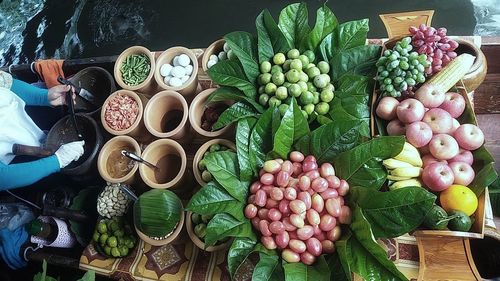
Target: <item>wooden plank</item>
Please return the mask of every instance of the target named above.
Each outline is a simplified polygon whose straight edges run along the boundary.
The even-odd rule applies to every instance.
[[[474,105],[476,114],[496,114],[500,113],[500,73],[495,74],[487,74],[485,79],[483,83],[478,87],[474,93]]]
[[[499,57],[500,49],[500,44],[496,44],[498,45],[485,45],[481,47],[481,49],[485,56],[487,60],[488,72],[489,74],[494,73],[500,73],[500,55]]]
[[[493,156],[495,160],[495,167],[497,171],[500,171],[500,125],[499,127],[500,119],[500,114],[484,114],[480,115],[477,115],[477,119],[479,127],[481,128],[485,136],[485,146]]]

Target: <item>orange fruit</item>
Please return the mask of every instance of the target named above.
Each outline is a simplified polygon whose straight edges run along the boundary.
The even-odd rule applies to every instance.
[[[456,210],[464,212],[467,216],[471,216],[476,210],[478,205],[478,200],[476,196],[472,190],[465,186],[456,184],[449,187],[449,188],[440,193],[440,201],[441,205],[449,214],[452,210]]]

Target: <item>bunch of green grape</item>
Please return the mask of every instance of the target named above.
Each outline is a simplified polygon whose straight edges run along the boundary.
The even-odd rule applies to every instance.
[[[281,53],[276,53],[271,61],[265,61],[261,63],[260,68],[261,73],[258,78],[259,88],[259,103],[264,106],[277,106],[282,116],[288,108],[291,97],[295,97],[303,115],[307,118],[314,113],[321,115],[328,113],[329,109],[329,102],[334,98],[334,86],[330,83],[331,79],[329,75],[330,65],[325,61],[321,61],[315,64],[315,56],[313,52],[308,50],[301,54],[298,49],[292,49],[285,54]]]
[[[399,41],[398,41],[393,49],[384,51],[383,56],[379,58],[376,64],[378,72],[377,79],[383,96],[399,97],[403,93],[411,89],[417,84],[424,83],[426,79],[424,74],[425,70],[430,64],[425,54],[419,55],[416,51],[411,52],[413,47],[411,44],[411,37],[406,37]]]

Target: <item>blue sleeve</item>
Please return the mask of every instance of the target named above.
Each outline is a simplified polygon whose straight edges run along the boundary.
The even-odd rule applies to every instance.
[[[48,99],[48,89],[39,88],[37,87],[17,79],[13,79],[13,85],[12,83],[11,91],[13,92],[26,102],[27,105],[50,106]]]
[[[54,155],[30,162],[6,165],[0,162],[0,191],[21,187],[28,186],[53,173],[60,172],[59,163],[57,156]]]

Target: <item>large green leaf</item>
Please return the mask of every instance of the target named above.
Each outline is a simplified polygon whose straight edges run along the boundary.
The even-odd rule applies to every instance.
[[[269,255],[264,253],[259,253],[259,260],[254,269],[252,276],[252,281],[264,281],[277,280],[273,278],[273,273],[281,266],[280,262],[280,258],[274,250],[273,254]]]
[[[242,65],[247,78],[250,82],[255,83],[257,78],[260,73],[258,60],[257,47],[257,43],[253,35],[247,32],[239,31],[235,31],[237,32],[232,32],[223,37],[231,49],[238,58]]]
[[[235,238],[232,243],[227,255],[228,271],[233,279],[235,274],[239,268],[253,251],[254,248],[257,243],[255,237],[247,237],[243,238]]]
[[[258,114],[254,108],[246,104],[241,102],[237,102],[225,110],[219,117],[217,121],[213,126],[213,130],[217,130],[222,128],[226,126],[243,118],[257,116]]]
[[[230,87],[220,87],[213,92],[207,99],[206,105],[207,104],[218,102],[224,102],[228,100],[231,100],[245,102],[249,104],[254,108],[260,113],[264,112],[264,108],[256,102],[255,98],[250,98],[244,95],[243,92],[236,88]]]
[[[352,21],[340,24],[338,29],[334,33],[333,41],[334,47],[334,52],[341,52],[348,49],[363,45],[365,45],[366,41],[367,34],[369,29],[368,19],[364,19],[360,20]]]
[[[396,267],[393,262],[388,259],[386,251],[376,242],[369,223],[364,216],[360,207],[355,207],[353,211],[353,216],[350,228],[352,230],[353,234],[347,242],[348,246],[345,248],[348,250],[347,255],[351,270],[357,273],[366,280],[382,280],[386,281],[393,280],[408,280]]]
[[[370,77],[375,76],[377,69],[375,64],[380,56],[381,46],[373,45],[362,45],[346,50],[335,55],[330,62],[331,68],[331,77],[333,81],[336,81],[345,74],[353,74],[366,75]]]
[[[283,265],[285,276],[285,281],[330,281],[330,270],[324,256],[319,256],[313,266],[309,266],[304,264],[300,262],[296,263],[286,263]]]
[[[350,273],[349,271],[349,275],[345,273],[339,255],[339,244],[337,241],[337,251],[334,253],[328,256],[327,262],[331,272],[331,276],[330,280],[333,281],[349,281],[350,279]]]
[[[486,165],[485,165],[476,175],[473,181],[469,186],[469,187],[478,197],[483,193],[484,189],[496,180],[498,176],[497,172],[496,172],[494,167],[494,163],[490,163]]]
[[[294,3],[284,8],[280,13],[279,17],[278,26],[287,40],[290,46],[297,48],[299,48],[300,44],[305,36],[309,33],[310,29],[308,22],[308,12],[307,7],[305,3]]]
[[[238,160],[240,171],[240,179],[244,181],[251,181],[253,177],[253,166],[250,161],[249,148],[250,136],[257,119],[253,118],[244,118],[238,122],[235,139],[236,140],[236,144]]]
[[[240,181],[239,176],[239,170],[237,157],[236,153],[229,151],[221,151],[217,152],[213,152],[208,154],[205,158],[206,165],[208,170],[220,185],[234,198],[241,202],[246,202],[248,191],[248,183]]]
[[[231,60],[224,60],[218,62],[207,70],[207,73],[214,82],[219,85],[223,86],[227,86],[234,87],[240,90],[244,93],[246,97],[251,98],[255,100],[257,95],[257,91],[253,82],[248,81],[248,79],[245,74],[239,62]]]
[[[280,52],[285,53],[292,48],[291,46],[282,32],[276,23],[267,9],[260,13],[256,19],[256,26],[258,38],[258,50],[259,62],[267,61],[271,59],[275,54]]]
[[[214,245],[218,240],[221,240],[227,237],[238,237],[242,238],[251,237],[255,238],[255,235],[252,230],[252,226],[249,220],[245,219],[241,221],[228,214],[224,213],[219,213],[214,216],[210,221],[207,226],[206,230],[205,243],[208,246]]]
[[[362,208],[363,213],[370,225],[375,238],[393,238],[412,231],[422,223],[426,215],[436,200],[436,196],[421,187],[408,187],[386,192],[381,192],[367,188],[354,186],[350,190],[349,202],[353,202]]]
[[[368,187],[374,190],[379,190],[383,185],[386,182],[387,172],[385,168],[379,158],[372,158],[365,163],[355,174],[353,174],[349,180],[349,184],[353,186],[361,186]]]
[[[342,228],[342,235],[340,239],[335,242],[336,249],[336,253],[338,254],[339,261],[342,268],[342,273],[337,273],[342,276],[340,276],[339,280],[343,280],[342,275],[343,274],[348,281],[352,281],[352,271],[350,267],[351,265],[351,252],[349,240],[351,239],[352,233],[349,228]],[[333,279],[330,281],[337,281],[337,279]],[[332,277],[338,275],[334,273]]]
[[[324,38],[334,30],[338,25],[337,19],[331,10],[325,4],[317,10],[316,21],[315,26],[304,40],[302,46],[302,50],[312,50],[314,51]]]
[[[266,152],[271,151],[273,143],[272,142],[273,135],[271,134],[272,130],[273,119],[274,113],[278,110],[275,108],[270,106],[261,116],[256,123],[250,136],[249,147],[249,155],[250,163],[254,172],[257,173],[260,168],[262,167],[265,160]]]
[[[335,31],[331,33],[326,36],[321,42],[319,46],[319,51],[324,61],[330,62],[333,56],[333,44],[332,42],[333,38],[333,34],[337,31],[333,30]]]
[[[496,177],[498,178],[489,186],[489,192],[490,200],[494,216],[500,216],[500,178]]]
[[[305,135],[309,133],[309,127],[307,121],[303,115],[295,99],[296,98],[292,98],[289,106],[284,115],[274,136],[274,141],[273,152],[279,156],[284,159],[288,158],[288,155],[292,148],[294,142]]]
[[[187,210],[204,215],[214,215],[220,213],[227,213],[238,219],[243,220],[245,219],[243,212],[245,205],[233,197],[223,188],[214,182],[209,182],[202,188],[192,196],[186,208]]]

